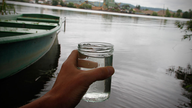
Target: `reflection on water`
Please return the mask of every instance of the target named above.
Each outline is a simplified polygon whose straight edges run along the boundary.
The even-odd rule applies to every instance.
[[[55,76],[59,71],[62,64],[67,58],[71,51],[77,48],[78,43],[83,42],[106,42],[114,44],[114,56],[113,65],[116,71],[112,79],[111,95],[109,99],[103,102],[97,103],[89,103],[82,101],[79,104],[76,108],[147,108],[174,108],[183,104],[181,103],[189,103],[189,99],[182,95],[183,91],[185,91],[180,85],[181,80],[175,78],[166,74],[167,67],[172,66],[185,66],[192,63],[191,49],[192,43],[188,41],[181,41],[181,37],[183,34],[174,24],[176,19],[177,20],[187,21],[183,19],[144,16],[138,15],[132,15],[106,12],[96,11],[84,10],[76,10],[69,8],[53,7],[43,6],[44,10],[44,13],[57,15],[67,18],[66,32],[63,31],[63,26],[58,36],[58,39],[61,46],[61,55],[58,61],[58,67]],[[28,95],[41,96],[50,90],[55,80],[54,76],[50,81],[46,82],[40,93]],[[30,7],[21,6],[21,10],[18,12],[24,12],[28,11],[33,12],[40,12],[40,8],[37,9],[31,6]],[[53,10],[51,9],[61,9],[59,10]],[[35,4],[34,6],[40,6]]]
[[[3,108],[15,108],[23,105],[27,103],[33,99],[38,97],[35,95],[37,94],[44,88],[44,84],[45,84],[52,78],[54,74],[53,73],[57,70],[58,64],[58,60],[60,56],[60,46],[58,43],[57,35],[54,43],[50,50],[40,59],[29,67],[23,70],[17,74],[13,76],[9,77],[5,79],[0,80],[0,87],[1,85],[0,94],[0,107]]]

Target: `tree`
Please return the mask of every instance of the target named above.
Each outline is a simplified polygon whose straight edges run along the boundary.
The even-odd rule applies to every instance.
[[[131,8],[130,11],[133,11],[133,8]]]
[[[182,16],[182,18],[189,18],[189,12],[185,11]]]
[[[189,16],[188,17],[192,19],[192,10],[190,8],[189,10]]]
[[[136,8],[140,10],[140,5],[136,5]]]
[[[167,17],[171,17],[171,13],[170,13],[168,8],[167,8],[165,17],[166,16]]]
[[[157,12],[153,12],[152,15],[153,16],[157,16],[158,15]]]
[[[65,6],[64,2],[61,0],[60,4],[61,6]]]
[[[131,7],[127,4],[122,6],[124,9],[129,9]]]
[[[35,0],[35,3],[39,4],[38,3],[39,0]]]
[[[175,13],[174,14],[173,12],[172,17],[175,17]]]
[[[73,5],[75,4],[71,2],[66,6],[69,7],[76,7]]]
[[[181,11],[183,10],[179,9],[178,8],[176,16],[179,17],[181,16],[179,15],[183,12]]]
[[[191,19],[192,17],[192,10],[190,8],[188,13],[188,11],[185,11],[182,16],[182,18],[187,18]]]
[[[56,0],[52,0],[52,4],[53,6],[57,6],[58,5],[58,1]]]

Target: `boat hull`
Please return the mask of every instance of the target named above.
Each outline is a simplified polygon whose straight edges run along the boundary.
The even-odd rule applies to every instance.
[[[0,79],[1,79],[14,74],[18,72],[27,67],[42,57],[51,47],[55,39],[56,33],[57,32],[53,33],[44,37],[38,38],[39,39],[34,39],[18,42],[11,43],[0,45],[1,52],[0,55],[0,68],[1,70],[0,75]],[[49,62],[48,60],[47,62]]]
[[[20,35],[3,37],[0,37],[0,79],[2,79],[15,74],[19,72],[32,64],[42,57],[43,55],[47,53],[53,44],[54,42],[58,31],[60,30],[62,22],[60,19],[58,22],[58,26],[55,27],[55,28],[48,30],[45,31],[47,32],[36,33]]]

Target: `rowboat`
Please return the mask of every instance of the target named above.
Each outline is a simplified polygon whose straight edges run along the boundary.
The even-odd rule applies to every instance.
[[[56,37],[56,35],[60,29],[62,25],[62,20],[60,17],[51,15],[43,14],[19,14],[15,15],[6,15],[0,16],[0,79],[2,79],[15,74],[34,63],[35,62],[48,52],[52,45]]]

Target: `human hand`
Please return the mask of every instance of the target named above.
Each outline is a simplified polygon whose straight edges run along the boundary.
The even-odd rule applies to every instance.
[[[77,50],[74,50],[63,64],[57,78],[55,83],[52,89],[42,97],[41,98],[29,104],[30,105],[31,104],[31,107],[42,108],[40,107],[51,108],[74,108],[80,101],[83,96],[86,92],[90,85],[94,82],[99,80],[103,80],[113,75],[114,71],[114,68],[110,66],[106,67],[96,68],[91,70],[83,71],[85,70],[80,70],[76,67],[85,67],[90,66],[87,68],[91,68],[96,67],[99,65],[97,63],[88,61],[79,60],[78,58],[78,54],[79,54]],[[39,105],[37,106],[32,106],[34,105]],[[87,64],[91,64],[92,65],[87,65]]]

